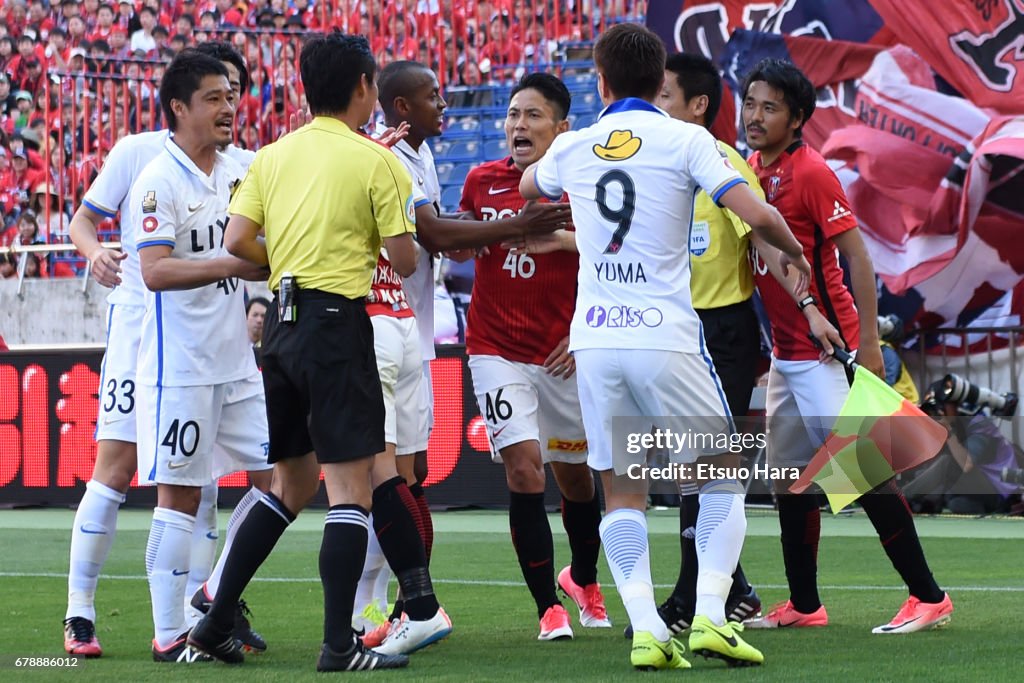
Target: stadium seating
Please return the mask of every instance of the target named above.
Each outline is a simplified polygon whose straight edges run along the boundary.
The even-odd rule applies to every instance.
[[[462,185],[469,170],[480,163],[500,158],[508,154],[504,128],[507,108],[513,85],[505,84],[471,87],[449,87],[445,94],[449,106],[445,113],[448,121],[442,137],[433,139],[430,144],[435,157],[439,179],[442,186],[441,208],[447,212],[457,211]],[[579,60],[561,63],[562,77],[573,98],[569,118],[572,128],[576,129],[593,125],[602,106],[597,92],[596,77],[591,62]],[[590,49],[590,43],[571,44],[570,50],[585,51]]]

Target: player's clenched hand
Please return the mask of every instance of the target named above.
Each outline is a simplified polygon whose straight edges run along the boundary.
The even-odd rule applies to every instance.
[[[540,234],[549,233],[555,230],[566,227],[571,221],[571,212],[569,203],[546,203],[542,204],[528,200],[519,215],[512,219],[519,222],[523,231],[527,233]]]
[[[384,130],[378,140],[382,144],[390,148],[399,142],[407,136],[410,128],[408,122],[402,121],[397,128],[390,127]]]
[[[789,266],[793,266],[798,272],[798,278],[793,287],[793,293],[797,298],[801,299],[807,296],[811,271],[811,267],[805,256],[802,253],[799,258],[795,260],[780,251],[779,254],[779,263],[782,269],[783,275],[789,275]]]
[[[575,373],[575,361],[573,356],[569,352],[569,337],[567,336],[559,342],[545,361],[543,365],[547,373],[555,377],[569,378]]]
[[[91,275],[98,283],[106,287],[114,287],[121,283],[120,275],[121,269],[119,263],[127,258],[127,254],[100,247],[89,256]]]
[[[884,380],[885,376],[884,363],[880,346],[877,344],[863,345],[858,349],[856,359],[857,363]]]
[[[808,322],[811,336],[815,339],[822,350],[822,361],[831,356],[835,346],[845,349],[845,345],[837,329],[831,324],[827,318],[823,315],[814,307],[808,307],[807,310],[813,314],[808,317]]]
[[[270,270],[268,266],[261,266],[236,257],[230,257],[231,261],[230,265],[231,273],[231,277],[236,277],[246,281],[251,281],[258,282],[267,280],[270,274]]]

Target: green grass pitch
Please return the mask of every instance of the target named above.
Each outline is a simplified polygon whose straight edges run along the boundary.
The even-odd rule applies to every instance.
[[[692,658],[693,670],[646,675],[708,681],[1019,681],[1024,599],[1024,521],[1008,519],[918,518],[918,527],[936,579],[950,591],[956,610],[946,629],[904,636],[874,636],[869,629],[890,619],[906,596],[863,513],[823,519],[819,580],[831,622],[827,629],[747,631],[748,639],[766,654],[764,667],[729,671],[721,662]],[[156,664],[150,660],[151,615],[143,562],[150,513],[130,509],[121,513],[118,536],[98,590],[98,634],[105,651],[103,659],[83,661],[77,669],[14,669],[14,656],[62,656],[61,622],[65,611],[69,532],[73,514],[67,510],[0,511],[0,681],[165,681],[174,680],[232,682],[325,680],[314,672],[322,625],[322,600],[316,566],[323,512],[306,511],[284,537],[245,595],[255,614],[254,624],[271,646],[265,655],[248,657],[244,666]],[[450,639],[413,656],[409,669],[400,672],[344,674],[348,678],[405,681],[609,681],[640,677],[628,664],[628,643],[622,636],[625,614],[602,558],[600,572],[614,629],[576,629],[574,642],[536,642],[537,618],[513,554],[504,512],[435,513],[436,538],[432,570],[438,595],[456,627]],[[751,510],[742,564],[767,606],[786,596],[776,516]],[[652,564],[659,600],[675,580],[678,558],[675,511],[651,512]],[[550,517],[556,541],[556,571],[568,560],[568,549],[558,516]]]

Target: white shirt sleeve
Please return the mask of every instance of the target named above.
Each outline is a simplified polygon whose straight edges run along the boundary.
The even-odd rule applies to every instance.
[[[698,129],[686,148],[686,162],[689,172],[718,205],[721,196],[734,185],[747,182],[732,165],[726,153],[705,129]]]
[[[173,183],[161,173],[144,172],[132,188],[130,203],[130,219],[136,232],[138,249],[159,245],[175,247],[178,218],[174,200],[175,194]],[[160,163],[163,159],[158,157],[148,168],[152,172],[154,164]]]
[[[560,200],[564,192],[562,180],[559,174],[558,155],[570,137],[570,133],[564,133],[555,139],[536,167],[534,179],[540,193],[553,202]]]
[[[133,164],[134,146],[131,138],[125,138],[117,143],[108,154],[98,175],[90,186],[83,199],[83,204],[95,212],[108,218],[115,216],[130,191],[133,180]]]

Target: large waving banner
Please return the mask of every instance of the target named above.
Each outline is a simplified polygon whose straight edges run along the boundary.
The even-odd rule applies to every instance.
[[[1002,113],[1018,114],[1024,111],[1024,0],[963,0],[940,2],[897,0],[870,0],[871,4],[902,43],[907,45],[923,58],[962,95],[979,106],[997,110]]]
[[[733,65],[725,70],[733,76],[733,82],[740,82],[748,69],[758,61],[754,56],[784,56],[788,49],[780,37],[812,36],[820,39],[886,45],[891,43],[891,35],[885,29],[881,18],[867,0],[791,0],[760,2],[744,0],[649,0],[646,25],[661,36],[670,52],[700,53],[720,64],[725,60],[726,48],[737,29],[767,36],[774,35],[775,41],[748,47],[742,70]],[[738,124],[734,99],[728,89],[712,131],[718,137],[732,144],[736,139]],[[842,95],[828,88],[822,91],[818,105],[821,111],[837,106]],[[861,73],[869,66],[870,60],[862,64]],[[832,65],[841,65],[841,59],[834,59]],[[802,63],[813,63],[809,55]],[[819,52],[817,56],[824,56],[828,52]],[[829,84],[837,79],[822,81]],[[797,55],[793,62],[803,59]]]

